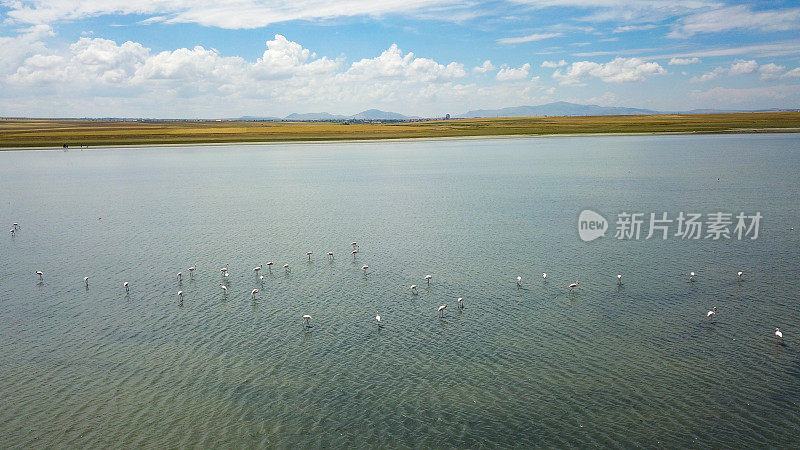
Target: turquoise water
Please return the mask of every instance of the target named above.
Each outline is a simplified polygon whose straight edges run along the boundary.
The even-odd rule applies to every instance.
[[[0,234],[0,447],[91,446],[471,447],[480,446],[797,446],[800,442],[800,312],[798,306],[800,271],[800,135],[759,135],[580,137],[106,149],[0,152],[0,224],[21,223],[17,235]],[[614,240],[614,221],[620,212],[762,213],[757,240]],[[588,207],[612,221],[607,237],[587,243],[577,237],[577,216]],[[251,269],[270,260],[276,263],[261,285]],[[227,295],[218,287],[225,264],[230,270]],[[719,307],[715,324],[705,321],[706,311]],[[774,327],[784,331],[785,345],[775,343]],[[304,330],[302,314],[312,314],[311,327]],[[357,241],[361,250],[354,261],[350,242]],[[419,296],[410,295],[409,285],[419,284]],[[441,304],[449,305],[442,319],[436,311]],[[186,268],[197,265],[193,280]],[[384,326],[374,325],[377,310]],[[574,293],[566,286],[581,281]]]

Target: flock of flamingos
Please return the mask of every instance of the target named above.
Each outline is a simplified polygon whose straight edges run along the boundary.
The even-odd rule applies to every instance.
[[[228,265],[220,269],[223,281],[218,285],[226,296],[228,288],[226,284],[229,273]],[[715,306],[705,314],[707,321],[712,323],[719,309]],[[263,264],[252,269],[263,286],[264,276],[258,273],[263,269]],[[777,342],[783,344],[783,334],[777,326],[774,333]],[[355,259],[360,250],[357,242],[351,242],[352,249],[351,253]],[[302,317],[305,329],[309,327],[312,316],[305,313]],[[444,316],[448,304],[443,304],[436,309],[440,317]],[[11,231],[12,237],[21,229],[18,223],[13,223]],[[410,287],[412,295],[418,295],[417,285],[413,283]],[[376,311],[375,319],[378,327],[382,327],[380,314]],[[259,291],[258,287],[251,290],[251,297],[254,301]],[[576,281],[568,286],[571,293],[577,287],[579,283]],[[196,265],[188,268],[190,278],[193,278]],[[522,279],[519,275],[515,280],[518,288],[522,286]],[[424,280],[430,286],[432,275],[425,275]],[[696,278],[695,272],[690,272],[689,281],[694,282]],[[123,282],[126,293],[130,292],[129,282]],[[273,260],[266,263],[268,270],[272,272]],[[459,309],[463,307],[463,297],[457,299]],[[44,275],[42,271],[35,271],[41,282]],[[183,298],[183,291],[179,290],[176,295],[182,302]],[[622,275],[618,273],[617,278],[618,285],[622,285]],[[287,273],[291,270],[289,264],[284,264],[283,268]],[[334,258],[334,252],[326,252],[329,260]],[[178,272],[176,277],[179,283],[183,276],[182,272]],[[542,281],[547,283],[547,273],[542,273]],[[83,279],[87,289],[89,285],[89,276]],[[737,274],[737,278],[741,280],[744,273],[740,270]],[[366,275],[369,266],[363,264],[362,269]],[[310,262],[313,254],[310,250],[306,254]]]

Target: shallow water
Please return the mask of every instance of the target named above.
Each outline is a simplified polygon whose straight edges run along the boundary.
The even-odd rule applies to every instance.
[[[106,149],[0,152],[0,224],[21,223],[20,232],[0,238],[0,447],[87,446],[465,447],[470,446],[787,446],[800,444],[800,312],[797,308],[800,246],[800,135],[754,135],[578,137]],[[762,212],[757,240],[614,240],[615,215],[620,212]],[[585,207],[600,212],[613,223],[606,237],[586,244],[578,238],[576,218]],[[276,265],[260,286],[251,268],[269,261]],[[227,296],[218,287],[224,265],[230,266]],[[783,329],[786,345],[775,344],[774,327]],[[720,308],[714,324],[705,322],[706,310]],[[361,251],[354,261],[349,242],[358,241]],[[304,330],[301,315],[312,314],[311,328]],[[449,304],[442,320],[435,311],[440,304]],[[383,317],[383,328],[375,327],[375,311]],[[566,286],[577,279],[581,284],[572,294]],[[697,282],[688,283],[688,271],[698,272]],[[409,285],[419,284],[419,296],[411,296]],[[249,292],[257,286],[261,291],[254,303]],[[199,267],[191,280],[187,267]]]

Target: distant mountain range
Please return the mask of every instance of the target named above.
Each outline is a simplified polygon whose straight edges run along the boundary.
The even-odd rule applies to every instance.
[[[587,116],[620,115],[671,114],[680,113],[699,114],[780,111],[782,109],[743,110],[729,110],[697,109],[689,111],[663,111],[626,107],[607,107],[596,105],[586,105],[560,101],[536,106],[522,106],[497,109],[490,109],[474,110],[451,116],[455,118],[527,117],[556,116]],[[421,118],[416,116],[406,116],[400,113],[369,109],[354,115],[338,115],[325,112],[315,113],[293,113],[283,118],[271,117],[244,116],[233,120],[278,121],[335,121],[358,120],[408,120]]]

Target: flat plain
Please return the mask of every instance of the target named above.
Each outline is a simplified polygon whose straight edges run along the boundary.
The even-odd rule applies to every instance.
[[[545,117],[459,119],[393,123],[295,122],[239,121],[137,121],[69,119],[36,119],[10,118],[0,119],[0,148],[61,147],[65,144],[71,147],[90,146],[268,142],[359,140],[538,135],[585,134],[789,132],[800,132],[800,111],[747,113]]]

